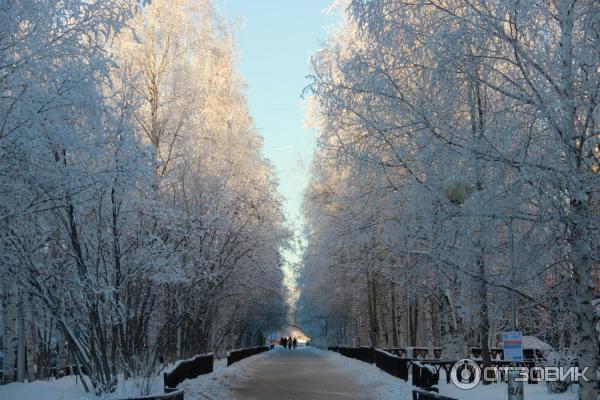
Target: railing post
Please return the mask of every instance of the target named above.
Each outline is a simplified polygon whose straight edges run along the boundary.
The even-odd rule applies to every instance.
[[[523,381],[517,381],[517,379],[520,375],[520,371],[509,371],[508,376],[508,400],[524,400],[523,385]]]

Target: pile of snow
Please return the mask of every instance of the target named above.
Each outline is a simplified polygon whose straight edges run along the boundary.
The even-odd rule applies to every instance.
[[[445,380],[445,374],[443,378],[440,375],[440,381],[439,390],[440,394],[461,400],[506,400],[508,397],[508,390],[507,383],[495,383],[488,385],[484,385],[480,384],[471,390],[465,390],[458,388],[452,384],[448,385]],[[547,390],[545,383],[535,384],[530,384],[524,383],[524,400],[575,400],[579,398],[577,392],[578,386],[573,384],[567,392],[559,394],[551,393]]]
[[[338,353],[329,351],[315,350],[321,352],[330,361],[335,364],[339,371],[353,378],[353,380],[363,386],[367,387],[376,399],[383,400],[411,399],[413,386],[411,384],[393,376],[381,370],[373,364],[369,364],[361,361],[345,357]]]
[[[185,400],[204,399],[227,399],[233,383],[247,376],[250,368],[260,366],[260,362],[272,352],[267,352],[242,360],[229,367],[226,366],[226,359],[215,359],[213,373],[204,375],[192,380],[186,380],[177,387],[185,390]],[[94,394],[86,393],[79,379],[74,376],[68,376],[56,380],[44,381],[36,381],[29,383],[12,383],[5,385],[0,385],[0,400],[100,400]],[[163,393],[163,383],[162,372],[173,370],[178,363],[174,363],[167,366],[149,382],[134,379],[120,380],[116,391],[102,398],[107,400],[140,397],[141,387],[149,387],[151,395]]]
[[[283,349],[277,349],[247,358],[227,367],[225,359],[215,360],[213,373],[183,382],[177,387],[184,390],[186,400],[198,400],[203,399],[226,400],[235,398],[234,389],[251,376],[272,356]],[[375,399],[384,400],[411,399],[413,387],[411,383],[392,376],[373,365],[342,356],[338,353],[311,348],[302,350],[317,353],[332,363],[339,372],[345,374],[372,393]],[[86,394],[80,383],[76,384],[74,375],[51,381],[38,381],[30,383],[16,383],[0,386],[0,400],[98,400],[94,395]],[[480,384],[475,389],[463,390],[446,383],[445,375],[442,369],[439,388],[440,394],[460,400],[505,400],[507,396],[507,383],[498,383],[484,386]],[[577,386],[573,386],[564,394],[550,394],[543,383],[536,385],[524,384],[525,400],[577,400]],[[125,398],[139,394],[139,383],[129,380],[119,384],[119,389],[108,398]],[[153,393],[160,393],[162,389],[162,380],[159,376],[153,384]]]
[[[75,376],[67,376],[59,379],[44,381],[40,380],[27,383],[14,382],[6,385],[0,385],[0,399],[5,400],[98,400],[98,397],[91,393],[86,393],[80,379]],[[134,397],[140,397],[142,392],[142,387],[149,389],[151,394],[158,394],[163,393],[163,383],[162,374],[160,374],[150,380],[134,379],[123,380],[121,376],[116,391],[101,398],[106,400],[127,398]]]
[[[76,376],[68,376],[56,380],[48,381],[36,381],[29,383],[22,383],[16,382],[4,385],[0,385],[0,399],[5,400],[89,400],[96,399],[96,396],[85,393],[84,389],[80,382],[76,384]]]
[[[375,366],[361,361],[345,357],[337,353],[320,351],[343,372],[352,377],[355,381],[364,386],[379,400],[412,399],[412,389],[417,389],[410,383],[402,380],[386,373]],[[507,383],[496,383],[485,386],[481,384],[470,390],[464,390],[446,383],[445,373],[441,369],[439,389],[440,394],[460,400],[506,400],[508,396]],[[524,384],[525,400],[577,400],[577,386],[573,385],[566,393],[558,394],[549,393],[544,383],[538,384]]]
[[[213,368],[213,373],[200,376],[194,379],[186,380],[177,387],[184,390],[186,400],[198,400],[202,399],[227,400],[235,398],[233,392],[235,385],[247,378],[257,369],[259,369],[262,363],[278,351],[279,347],[274,350],[261,353],[237,362],[227,368],[226,359],[215,360]]]

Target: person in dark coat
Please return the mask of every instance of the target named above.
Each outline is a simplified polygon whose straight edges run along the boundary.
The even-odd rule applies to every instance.
[[[283,337],[280,340],[280,344],[282,345],[284,349],[287,347],[287,338]]]
[[[292,337],[290,336],[287,340],[288,346],[288,350],[291,349],[292,349]]]
[[[293,348],[296,349],[297,345],[297,340],[295,337],[293,340]]]

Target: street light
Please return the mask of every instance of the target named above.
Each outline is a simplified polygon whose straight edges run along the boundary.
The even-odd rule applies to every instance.
[[[447,199],[451,202],[458,205],[462,204],[469,197],[473,190],[471,184],[462,180],[456,179],[451,179],[447,184],[445,188],[444,193]]]

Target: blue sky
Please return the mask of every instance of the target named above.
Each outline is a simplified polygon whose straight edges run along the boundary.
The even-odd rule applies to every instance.
[[[283,0],[214,0],[220,14],[232,22],[237,22],[239,26],[236,33],[239,58],[239,68],[248,85],[246,92],[251,113],[255,120],[257,129],[264,139],[264,154],[273,164],[280,183],[279,191],[285,200],[284,208],[288,221],[297,229],[300,225],[302,192],[308,177],[311,157],[315,147],[314,133],[303,130],[304,111],[301,98],[302,91],[308,83],[306,76],[310,72],[308,62],[309,56],[316,51],[327,36],[327,28],[334,24],[335,18],[322,12],[332,0],[307,0],[303,1]]]

